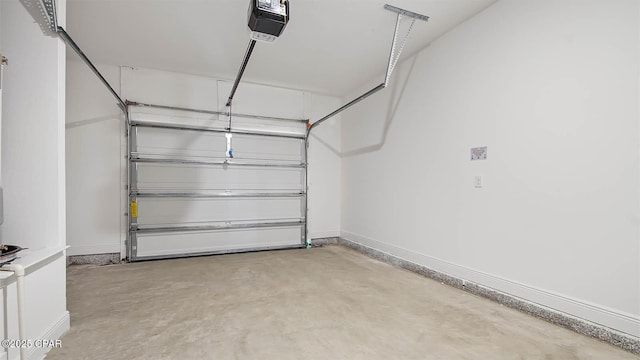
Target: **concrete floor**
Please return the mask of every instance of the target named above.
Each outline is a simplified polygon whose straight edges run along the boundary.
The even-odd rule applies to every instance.
[[[66,359],[399,359],[639,359],[633,355],[599,341],[572,332],[495,303],[372,259],[343,247],[329,246],[315,249],[253,253],[104,266],[73,266],[68,269],[68,307],[71,313],[71,330],[62,338],[63,346],[50,352],[47,360]]]

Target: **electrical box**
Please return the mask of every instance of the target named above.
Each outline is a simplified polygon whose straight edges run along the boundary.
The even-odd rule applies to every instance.
[[[250,0],[248,16],[248,26],[252,31],[251,38],[258,41],[273,42],[281,35],[289,20],[289,4],[288,0]]]

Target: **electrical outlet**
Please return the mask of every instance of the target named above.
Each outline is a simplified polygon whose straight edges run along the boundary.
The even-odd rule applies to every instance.
[[[483,186],[483,180],[482,176],[478,175],[477,175],[475,176],[474,177],[474,187],[477,188],[482,188]]]

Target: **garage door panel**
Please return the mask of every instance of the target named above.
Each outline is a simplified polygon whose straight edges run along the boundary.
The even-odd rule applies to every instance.
[[[252,159],[275,160],[284,160],[296,163],[304,162],[303,153],[304,142],[298,139],[259,137],[257,138],[244,135],[233,135],[233,141],[234,159]]]
[[[242,131],[283,134],[298,135],[304,135],[306,131],[306,124],[299,122],[289,122],[283,123],[282,121],[272,120],[255,119],[249,118],[235,117],[233,120],[233,126],[235,130]]]
[[[222,133],[191,131],[185,131],[176,134],[175,130],[159,128],[138,128],[137,133],[137,153],[148,155],[165,156],[189,158],[206,158],[226,160],[226,134]],[[296,164],[303,162],[304,141],[299,139],[256,136],[239,134],[232,134],[232,145],[235,160],[240,160],[281,161]]]
[[[247,229],[228,231],[208,231],[186,232],[156,233],[145,233],[137,234],[135,238],[138,256],[142,258],[149,257],[168,257],[189,254],[262,250],[272,248],[290,247],[299,245],[303,230],[302,226],[260,229]]]
[[[137,164],[137,190],[192,190],[196,189],[203,190],[242,190],[271,191],[280,190],[303,191],[304,169],[296,168],[276,168],[244,167],[221,166],[213,167],[190,165],[158,164]]]
[[[138,210],[137,225],[151,225],[197,223],[226,222],[260,222],[280,220],[300,220],[301,207],[304,206],[302,198],[248,198],[183,199],[179,198],[158,199],[154,198],[142,198],[137,201]]]
[[[224,130],[228,123],[221,119],[218,114],[203,113],[183,110],[177,110],[148,107],[143,107],[129,106],[129,120],[133,122],[138,122],[157,123],[178,125],[187,126],[201,126],[216,129]]]
[[[234,116],[231,136],[225,129],[229,123],[209,113],[148,106],[129,106],[129,198],[130,202],[128,252],[130,260],[139,260],[193,255],[306,246],[306,122]],[[228,156],[227,149],[229,138],[234,157]]]
[[[130,111],[129,117],[131,121],[136,122],[159,123],[185,126],[191,126],[206,127],[211,129],[226,130],[229,124],[228,116],[224,114],[218,114],[202,113],[185,110],[169,109],[158,109],[150,107],[138,107]],[[306,123],[302,121],[286,121],[261,117],[254,117],[251,115],[244,116],[241,114],[236,114],[232,119],[232,129],[239,131],[247,131],[279,134],[300,135],[304,135],[306,131]]]

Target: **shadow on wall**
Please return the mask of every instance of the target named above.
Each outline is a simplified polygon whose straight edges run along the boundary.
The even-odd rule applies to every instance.
[[[122,113],[118,113],[116,114],[106,115],[93,118],[76,121],[65,124],[65,129],[70,129],[94,124],[99,123],[105,121],[115,120],[122,121]]]
[[[391,91],[388,95],[388,101],[387,112],[379,141],[373,144],[347,151],[342,152],[323,139],[316,133],[312,133],[311,137],[315,139],[326,147],[332,152],[341,158],[355,156],[377,151],[381,149],[386,142],[388,132],[392,122],[395,117],[397,110],[403,96],[410,77],[412,73],[419,54],[416,54],[407,64],[409,65],[408,69],[404,75],[399,75],[391,81]],[[365,105],[360,105],[368,100],[364,100],[361,104],[355,106],[367,106]],[[399,70],[398,74],[403,74]]]

